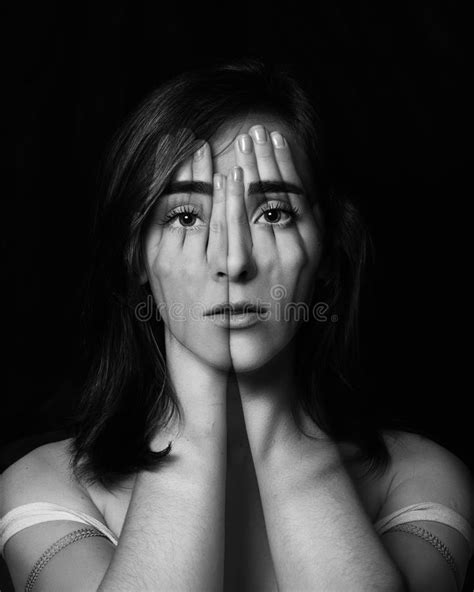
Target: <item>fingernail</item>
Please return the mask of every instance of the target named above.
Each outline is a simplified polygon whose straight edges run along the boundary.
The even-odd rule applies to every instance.
[[[221,174],[215,174],[214,181],[215,179],[215,185],[216,189],[220,189],[219,190],[223,188],[223,182],[224,184],[223,175]]]
[[[237,166],[233,168],[232,174],[232,178],[234,182],[241,182],[243,179],[243,171],[241,167]]]
[[[241,152],[248,154],[252,152],[252,143],[253,145],[251,138],[246,134],[239,136],[238,142],[239,148]]]
[[[257,143],[260,144],[264,144],[267,140],[267,136],[265,128],[262,126],[255,126],[251,131],[252,135]]]
[[[205,145],[202,146],[202,147],[197,150],[194,154],[194,160],[196,161],[200,160],[203,156],[205,152]]]
[[[286,145],[286,141],[284,137],[278,132],[272,132],[271,137],[272,137],[272,141],[275,148],[284,148]]]

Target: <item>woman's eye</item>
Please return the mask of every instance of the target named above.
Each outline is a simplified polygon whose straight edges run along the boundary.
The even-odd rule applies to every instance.
[[[299,210],[290,204],[276,204],[266,203],[262,212],[257,219],[258,220],[263,217],[269,224],[277,226],[285,226],[291,223],[295,219],[299,212]]]
[[[194,214],[186,213],[181,213],[176,216],[177,220],[178,219],[182,226],[192,226],[195,220],[195,216]]]
[[[165,225],[170,226],[170,228],[179,230],[182,229],[189,229],[194,230],[198,228],[195,223],[198,218],[199,213],[193,208],[184,207],[182,208],[171,212],[167,216],[163,223]]]
[[[292,223],[299,213],[298,209],[290,204],[286,203],[266,203],[262,209],[260,214],[256,220],[256,222],[263,218],[263,223],[269,225],[280,227],[286,226]],[[184,231],[197,230],[202,226],[195,224],[199,217],[199,212],[188,206],[184,206],[169,213],[166,217],[162,224],[169,227],[174,230]]]

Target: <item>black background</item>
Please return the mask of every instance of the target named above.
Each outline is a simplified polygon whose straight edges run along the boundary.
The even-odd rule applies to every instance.
[[[77,387],[75,366],[78,353],[79,290],[85,267],[90,216],[100,161],[111,134],[148,91],[170,75],[226,57],[257,55],[275,61],[296,62],[309,74],[320,97],[327,135],[329,164],[341,185],[353,194],[370,227],[376,250],[375,274],[364,307],[365,384],[371,395],[388,407],[405,413],[474,468],[468,394],[471,390],[461,371],[470,365],[467,353],[469,308],[463,302],[464,284],[471,270],[466,259],[471,197],[469,170],[472,139],[472,64],[468,56],[469,18],[453,3],[437,9],[431,2],[400,5],[352,3],[351,9],[336,0],[311,4],[311,9],[295,1],[281,7],[271,3],[210,5],[117,0],[113,3],[19,3],[5,25],[4,73],[8,73],[3,95],[12,102],[3,113],[12,140],[5,142],[16,166],[8,178],[15,180],[15,191],[3,195],[3,237],[8,249],[4,262],[4,332],[8,386],[2,397],[1,444],[6,445],[58,426]]]

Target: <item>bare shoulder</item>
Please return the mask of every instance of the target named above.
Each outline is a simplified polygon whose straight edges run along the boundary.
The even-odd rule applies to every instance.
[[[0,518],[15,507],[25,504],[37,502],[46,502],[58,504],[72,509],[88,513],[100,519],[100,513],[86,487],[81,484],[74,475],[70,463],[71,455],[69,450],[70,440],[63,440],[43,445],[33,450],[6,469],[0,477]]]
[[[411,505],[420,504],[429,513],[422,518],[405,515],[405,528],[399,529],[390,527],[382,532],[384,545],[404,577],[408,589],[415,591],[445,592],[458,590],[462,588],[471,554],[472,534],[471,528],[474,523],[473,500],[473,481],[471,472],[464,462],[444,446],[424,436],[407,432],[386,432],[384,436],[391,458],[388,486],[378,517],[382,519],[392,515],[401,516]],[[438,504],[457,513],[457,517],[446,512],[438,513],[439,507],[432,504]],[[416,532],[406,528],[417,528]]]
[[[70,465],[69,439],[38,447],[10,466],[0,477],[0,519],[17,507],[40,502],[52,503],[77,512],[82,512],[104,523],[101,513],[87,490],[75,477]],[[78,529],[77,520],[66,517],[60,519],[25,522],[22,516],[13,516],[3,533],[3,553],[15,590],[24,590],[28,579],[34,575],[34,567],[43,553],[53,545]],[[111,541],[103,537],[91,537],[81,541],[81,545],[72,545],[58,554],[58,558],[41,566],[41,573],[33,588],[38,591],[63,590],[78,591],[98,589],[113,555],[114,549]]]
[[[451,507],[463,515],[472,523],[474,519],[473,497],[474,485],[472,473],[465,463],[454,453],[438,443],[422,435],[401,431],[387,431],[383,434],[391,457],[390,482],[386,499],[385,510],[389,511],[397,506],[429,501],[442,503]]]

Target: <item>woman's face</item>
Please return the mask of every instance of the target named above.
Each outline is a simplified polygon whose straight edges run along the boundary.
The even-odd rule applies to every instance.
[[[237,372],[248,372],[262,367],[289,344],[301,322],[310,315],[309,304],[322,249],[322,229],[310,164],[298,139],[282,121],[269,115],[256,114],[231,121],[217,132],[201,153],[179,167],[167,193],[161,196],[153,212],[144,243],[147,278],[164,323],[167,339],[175,339],[206,363],[221,370],[233,369]],[[243,302],[249,303],[249,313],[238,315],[225,310],[219,314],[208,314],[217,305],[234,305]],[[235,166],[241,167],[242,180],[233,177]]]

